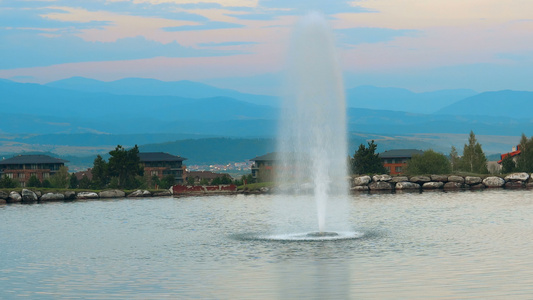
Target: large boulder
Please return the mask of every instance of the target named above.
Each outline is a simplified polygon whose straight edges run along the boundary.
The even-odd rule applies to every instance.
[[[27,189],[23,189],[21,194],[22,200],[21,202],[26,203],[32,203],[38,201],[38,197],[35,192],[32,191]]]
[[[448,177],[448,182],[452,182],[461,183],[461,184],[465,182],[465,178],[461,176],[453,175],[449,176]]]
[[[480,183],[477,184],[469,185],[470,189],[475,190],[480,190],[485,188],[486,186],[484,184]]]
[[[522,172],[518,172],[520,173],[513,173],[506,176],[505,175],[505,180],[508,181],[521,181],[526,182],[530,177],[528,173]]]
[[[447,182],[448,180],[448,176],[446,175],[431,175],[431,177],[430,175],[431,181],[438,182]]]
[[[414,176],[409,179],[410,182],[414,182],[417,183],[422,184],[426,182],[430,182],[431,181],[430,177],[426,176]]]
[[[95,199],[99,198],[98,194],[94,192],[78,192],[76,196],[77,199]]]
[[[129,194],[128,195],[127,197],[150,197],[151,195],[151,193],[149,191],[145,190],[137,190]]]
[[[386,182],[391,181],[392,177],[390,175],[386,174],[381,174],[383,175],[375,175],[372,177],[373,181],[377,182],[382,181]]]
[[[22,201],[22,197],[21,196],[18,192],[14,191],[11,191],[7,200],[7,203],[17,203]]]
[[[358,185],[360,186],[355,186],[351,188],[351,191],[355,191],[357,192],[364,191],[368,191],[369,189],[370,188],[366,185]]]
[[[72,200],[76,199],[76,192],[72,191],[64,191],[63,193],[65,201],[66,200]]]
[[[402,182],[397,182],[395,187],[396,187],[397,190],[417,189],[420,189],[420,185],[417,183],[410,182],[406,181]]]
[[[427,190],[434,189],[438,189],[443,188],[444,184],[443,182],[427,182],[422,185],[423,190],[424,189],[429,189]]]
[[[466,176],[465,179],[465,183],[472,186],[472,185],[476,185],[482,183],[482,179],[479,177],[470,176]]]
[[[392,190],[393,186],[391,183],[383,181],[380,181],[376,182],[371,182],[368,186],[370,190]]]
[[[451,190],[455,189],[459,189],[464,188],[464,184],[459,182],[455,182],[449,181],[450,182],[446,182],[443,187],[445,189]]]
[[[504,184],[505,188],[513,189],[514,188],[521,188],[525,187],[525,186],[524,182],[520,181],[509,181]]]
[[[0,191],[0,199],[7,200],[9,198],[9,194],[3,191]]]
[[[359,176],[354,178],[353,183],[354,186],[364,186],[368,185],[371,181],[372,180],[370,176],[366,175],[364,176]]]
[[[64,201],[65,199],[65,195],[62,193],[56,193],[48,192],[50,193],[46,193],[40,197],[40,201],[42,202],[49,201]]]
[[[505,180],[500,177],[495,176],[492,176],[485,178],[482,182],[486,187],[491,188],[499,188],[501,187],[505,184]]]
[[[392,178],[390,182],[396,183],[403,182],[408,182],[409,180],[407,176],[396,176],[392,177]]]
[[[99,193],[99,197],[102,198],[118,198],[125,197],[125,192],[120,190],[114,189],[112,190],[108,190],[102,191]]]

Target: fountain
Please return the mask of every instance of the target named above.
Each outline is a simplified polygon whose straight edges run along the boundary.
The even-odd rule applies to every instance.
[[[328,231],[328,212],[333,207],[338,208],[347,202],[348,184],[346,179],[347,173],[346,109],[343,82],[334,44],[333,36],[326,20],[321,14],[313,12],[301,18],[294,29],[289,57],[285,91],[280,128],[278,152],[280,163],[276,177],[281,193],[304,194],[315,200],[318,231],[291,236],[296,238],[327,239],[338,238],[340,233]],[[292,201],[286,197],[281,201]],[[334,216],[336,222],[339,216]]]

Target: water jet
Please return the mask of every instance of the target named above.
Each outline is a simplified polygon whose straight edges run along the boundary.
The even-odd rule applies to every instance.
[[[321,14],[314,12],[301,18],[296,25],[292,36],[289,57],[285,92],[280,125],[278,152],[280,163],[276,177],[278,186],[291,186],[294,194],[304,190],[315,202],[318,232],[311,232],[308,237],[332,237],[334,234],[329,227],[328,222],[334,221],[338,223],[338,216],[330,216],[329,211],[347,201],[348,189],[346,157],[347,157],[346,108],[342,76],[334,44],[333,35],[326,20]],[[292,199],[283,199],[284,202]]]

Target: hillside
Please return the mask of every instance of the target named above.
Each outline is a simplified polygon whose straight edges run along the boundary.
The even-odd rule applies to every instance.
[[[355,108],[360,108],[384,110],[398,111],[427,114],[432,113],[440,109],[463,99],[478,94],[475,91],[466,89],[441,90],[432,92],[416,93],[406,89],[368,86],[359,86],[359,87],[348,89],[346,93],[348,107]]]
[[[465,115],[481,115],[497,117],[505,117],[517,119],[521,119],[522,118],[530,120],[533,118],[533,92],[523,91],[502,90],[504,91],[485,92],[462,100],[445,107],[437,111],[436,114]]]
[[[200,83],[186,80],[169,82],[146,78],[126,78],[114,81],[107,82],[81,77],[74,77],[48,83],[45,86],[56,88],[84,92],[113,94],[118,95],[155,96],[172,96],[184,98],[199,99],[205,98],[224,97],[231,98],[242,101],[255,104],[277,106],[279,105],[279,99],[271,96],[248,94],[228,89],[223,89]]]

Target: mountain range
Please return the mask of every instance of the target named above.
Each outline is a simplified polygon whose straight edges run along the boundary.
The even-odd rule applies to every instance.
[[[276,136],[281,100],[271,96],[248,94],[189,81],[164,82],[152,79],[130,78],[109,82],[76,77],[49,83],[44,85],[0,80],[0,104],[3,113],[0,119],[0,153],[5,153],[2,144],[17,143],[24,145],[63,145],[71,147],[89,147],[102,146],[165,143],[189,139],[200,139],[223,137],[254,139],[259,138],[270,139]],[[468,134],[472,129],[476,134],[510,136],[530,135],[533,130],[533,117],[529,115],[533,108],[533,92],[508,90],[479,93],[464,89],[417,93],[405,89],[361,86],[346,91],[348,127],[351,132],[358,132],[389,135],[428,134]],[[416,143],[405,143],[415,147]]]

